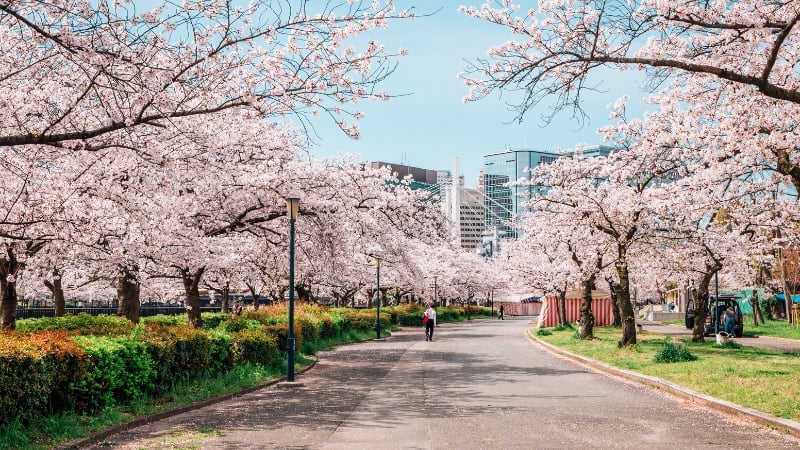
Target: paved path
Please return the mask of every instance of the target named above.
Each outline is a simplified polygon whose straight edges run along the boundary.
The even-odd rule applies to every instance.
[[[395,332],[389,339],[343,346],[321,354],[318,365],[296,379],[306,385],[300,388],[282,389],[275,386],[110,437],[93,448],[100,449],[399,449],[636,449],[799,448],[799,440],[701,408],[647,388],[598,373],[549,352],[526,338],[529,320],[523,317],[506,320],[481,320],[439,326],[435,342],[425,342],[421,329]]]

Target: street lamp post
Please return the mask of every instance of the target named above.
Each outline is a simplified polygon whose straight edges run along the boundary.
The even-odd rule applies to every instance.
[[[287,211],[290,227],[289,258],[289,296],[287,354],[287,382],[294,382],[295,378],[295,340],[293,328],[294,328],[294,270],[295,248],[295,222],[298,214],[299,206],[299,198],[286,198]]]
[[[709,312],[715,322],[715,334],[719,335],[719,324],[720,320],[719,313],[717,306],[719,301],[719,289],[718,274],[718,270],[715,274],[715,293],[714,310],[713,312]]]
[[[377,271],[376,280],[376,289],[377,287],[376,296],[377,308],[376,319],[376,339],[381,339],[381,331],[380,308],[381,304],[380,289],[380,275],[381,259],[377,257],[375,259]]]
[[[437,276],[434,276],[434,305],[437,305],[438,307],[438,293]]]

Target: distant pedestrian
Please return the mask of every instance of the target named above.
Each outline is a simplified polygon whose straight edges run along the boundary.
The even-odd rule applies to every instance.
[[[233,305],[232,313],[234,317],[237,317],[241,315],[242,311],[242,306],[240,302],[239,301],[235,301]]]
[[[498,312],[498,319],[503,320],[504,320],[504,306],[502,305],[500,305]]]
[[[427,320],[423,319],[425,324],[425,329],[426,341],[432,341],[433,339],[434,328],[436,327],[436,322],[437,318],[436,311],[433,305],[430,303],[428,309],[424,312],[423,317],[428,319]]]
[[[735,327],[736,317],[736,313],[733,307],[729,306],[725,311],[724,316],[724,330],[729,336],[733,336]]]

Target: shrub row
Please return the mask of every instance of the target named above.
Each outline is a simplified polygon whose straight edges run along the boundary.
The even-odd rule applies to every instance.
[[[175,382],[220,374],[241,363],[275,367],[284,364],[288,331],[286,310],[282,307],[264,307],[257,310],[247,310],[239,318],[220,313],[203,313],[204,329],[193,329],[186,324],[186,316],[159,316],[144,318],[138,325],[116,316],[92,316],[85,314],[55,318],[29,319],[17,321],[17,332],[0,333],[0,427],[17,418],[23,423],[29,423],[46,415],[64,412],[93,413],[106,407],[145,398],[162,396],[171,390]],[[305,349],[304,344],[340,338],[353,331],[370,332],[375,330],[376,310],[360,310],[300,305],[295,314],[295,350]],[[389,331],[393,325],[420,326],[424,308],[418,304],[381,308],[381,328]],[[458,308],[438,308],[438,321],[464,320],[464,311]],[[479,314],[479,308],[473,308],[473,314]]]

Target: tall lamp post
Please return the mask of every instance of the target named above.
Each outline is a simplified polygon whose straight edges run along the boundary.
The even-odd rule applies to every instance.
[[[434,305],[438,306],[438,289],[437,280],[438,276],[434,276]]]
[[[286,198],[287,214],[290,226],[289,259],[289,296],[287,354],[287,382],[294,382],[295,378],[295,340],[293,328],[294,328],[294,275],[295,243],[295,222],[298,214],[299,206],[299,198]]]
[[[377,257],[375,259],[377,271],[376,282],[376,289],[377,287],[376,296],[377,309],[376,318],[376,339],[381,339],[381,331],[380,308],[381,304],[380,289],[380,276],[381,258]]]

